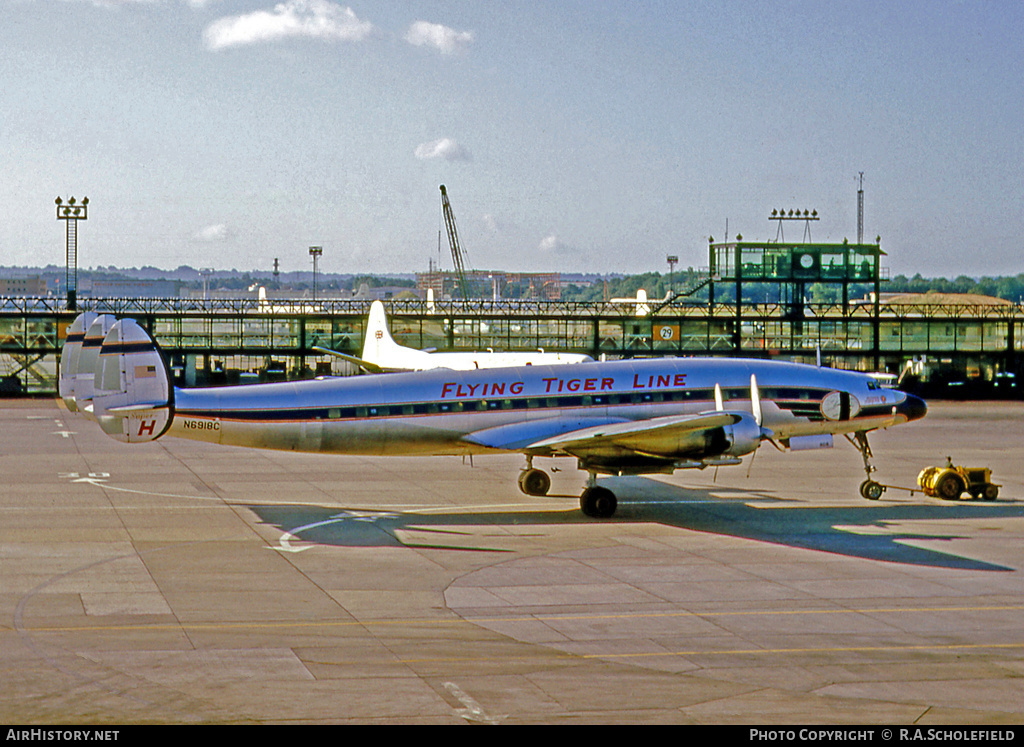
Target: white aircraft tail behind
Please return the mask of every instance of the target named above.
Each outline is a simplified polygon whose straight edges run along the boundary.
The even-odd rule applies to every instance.
[[[533,365],[547,365],[592,362],[592,358],[584,354],[536,351],[488,352],[436,352],[432,350],[419,350],[403,346],[397,343],[390,334],[384,306],[380,301],[374,301],[370,309],[361,360],[330,351],[324,351],[347,359],[371,370],[379,371],[407,371],[446,368],[457,370],[466,370]]]
[[[371,304],[362,354],[362,359],[386,370],[391,369],[409,370],[431,368],[430,353],[402,346],[395,342],[389,330],[384,305],[379,301],[375,301]]]

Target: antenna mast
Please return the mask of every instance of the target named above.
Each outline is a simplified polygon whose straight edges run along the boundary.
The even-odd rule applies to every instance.
[[[858,205],[857,224],[857,244],[863,244],[863,220],[864,202],[863,179],[864,172],[862,170],[859,174]]]

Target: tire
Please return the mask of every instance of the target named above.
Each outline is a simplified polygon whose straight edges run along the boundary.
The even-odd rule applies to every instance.
[[[984,489],[981,495],[982,498],[987,501],[993,501],[997,499],[999,491],[998,486],[989,483]]]
[[[542,496],[547,494],[550,488],[551,481],[547,473],[538,469],[530,469],[524,471],[519,478],[519,487],[522,492],[528,495],[535,496]]]
[[[880,484],[874,481],[869,480],[864,482],[861,487],[861,493],[864,498],[874,501],[879,500],[884,491],[884,487]]]
[[[956,474],[948,473],[941,476],[938,480],[935,486],[935,494],[943,500],[953,501],[959,499],[964,490],[964,486],[962,481]]]
[[[596,486],[585,489],[580,499],[581,510],[586,515],[593,518],[609,518],[614,515],[617,507],[617,500],[613,492],[605,488]]]

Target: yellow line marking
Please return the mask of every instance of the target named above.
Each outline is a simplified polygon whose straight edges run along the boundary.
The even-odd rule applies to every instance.
[[[58,626],[20,627],[19,632],[34,633],[153,631],[170,630],[205,631],[297,628],[302,629],[325,628],[407,626],[445,626],[469,623],[476,625],[493,623],[591,621],[630,619],[754,617],[758,616],[769,617],[812,615],[873,614],[971,613],[1001,611],[1023,611],[1024,605],[1001,605],[995,606],[931,607],[902,608],[898,607],[852,608],[797,610],[709,611],[704,612],[686,611],[640,613],[545,615],[527,615],[504,617],[463,617],[432,620],[426,619],[383,619],[369,620],[249,622],[219,623],[160,623],[129,625]],[[10,627],[4,626],[3,630],[12,631]]]
[[[851,647],[738,649],[661,651],[656,652],[575,654],[555,651],[558,657],[576,659],[622,659],[678,656],[683,657],[749,655],[807,654],[887,652],[888,653],[918,651],[953,651],[987,649],[1024,649],[1024,642],[1018,643],[954,644],[933,644]],[[406,664],[500,661],[526,660],[526,657],[452,657],[446,658],[411,659],[398,659],[399,663]]]

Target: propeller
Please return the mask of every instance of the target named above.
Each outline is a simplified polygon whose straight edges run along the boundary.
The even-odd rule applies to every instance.
[[[751,374],[750,382],[751,398],[752,411],[755,421],[759,428],[762,427],[763,419],[763,414],[761,405],[760,394],[755,374]]]
[[[760,430],[760,435],[761,441],[768,441],[779,450],[783,451],[774,440],[774,433],[763,426],[763,411],[760,393],[755,374],[751,374],[750,384],[752,413],[756,424]],[[748,470],[747,475],[749,478],[754,459],[758,449],[755,449],[748,464]]]
[[[715,402],[716,411],[724,411],[724,400],[722,390],[720,384],[716,382],[714,390]],[[713,482],[717,482],[718,466],[716,466],[713,475]]]

